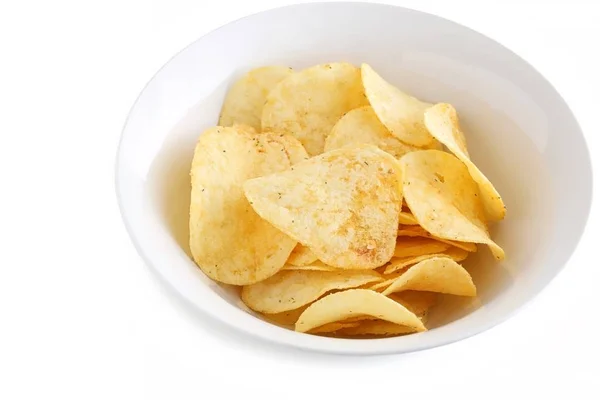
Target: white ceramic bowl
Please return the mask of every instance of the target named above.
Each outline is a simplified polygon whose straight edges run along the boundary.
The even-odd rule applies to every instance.
[[[168,62],[146,86],[132,109],[123,132],[117,163],[117,193],[124,221],[136,247],[146,262],[197,308],[235,328],[265,340],[311,350],[350,354],[399,353],[434,347],[469,337],[501,322],[535,296],[557,275],[573,252],[586,223],[591,201],[592,183],[590,159],[580,128],[568,107],[552,86],[524,60],[494,41],[460,25],[434,16],[392,6],[355,3],[323,3],[287,7],[261,13],[233,22],[199,39]],[[466,130],[471,156],[502,193],[508,209],[507,218],[493,229],[493,236],[506,251],[508,259],[498,265],[483,248],[467,264],[480,293],[476,300],[449,296],[432,312],[428,332],[393,338],[361,340],[326,338],[297,333],[266,323],[243,307],[234,288],[223,288],[206,277],[188,257],[187,226],[189,199],[189,167],[196,138],[205,128],[215,125],[226,89],[237,76],[250,68],[277,63],[299,68],[332,61],[367,62],[395,85],[429,102],[450,102],[457,107]]]

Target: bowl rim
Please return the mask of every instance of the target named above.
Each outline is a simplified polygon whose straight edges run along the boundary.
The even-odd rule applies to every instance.
[[[128,113],[122,128],[115,159],[115,191],[120,214],[126,230],[135,249],[146,265],[156,273],[162,283],[169,286],[181,299],[192,305],[196,311],[206,314],[238,333],[247,334],[266,343],[273,343],[313,352],[346,355],[376,355],[409,353],[443,346],[475,336],[501,324],[529,305],[540,293],[566,266],[577,249],[588,224],[591,209],[593,192],[593,171],[589,147],[585,136],[575,115],[565,100],[548,79],[523,58],[497,41],[473,29],[448,19],[429,13],[395,5],[348,1],[350,2],[320,2],[289,5],[271,8],[236,19],[206,33],[190,43],[172,56],[158,69],[146,83],[136,98]],[[517,59],[537,74],[542,80],[556,95],[577,129],[574,133],[581,138],[585,154],[584,162],[590,172],[589,195],[586,204],[584,217],[579,223],[577,236],[563,264],[541,284],[531,291],[523,303],[511,310],[497,317],[489,319],[470,330],[464,330],[443,336],[439,339],[423,341],[418,339],[422,333],[399,337],[375,339],[350,339],[323,337],[295,332],[261,320],[230,304],[225,304],[214,307],[200,307],[190,299],[189,293],[185,294],[185,289],[166,276],[165,271],[154,262],[139,242],[124,203],[122,158],[124,157],[122,144],[130,123],[130,119],[140,100],[149,86],[171,62],[195,44],[211,34],[242,21],[263,14],[272,13],[286,9],[305,8],[317,9],[323,6],[346,8],[352,6],[400,10],[404,12],[418,14],[453,25],[473,35],[480,36]],[[466,316],[443,327],[451,326],[473,314]],[[405,338],[413,338],[409,342]],[[240,324],[237,320],[245,322]],[[431,330],[425,333],[435,332]]]

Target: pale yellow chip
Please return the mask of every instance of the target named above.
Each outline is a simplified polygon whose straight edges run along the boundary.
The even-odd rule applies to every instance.
[[[423,102],[403,92],[386,81],[380,76],[367,64],[362,64],[361,69],[362,79],[366,95],[372,108],[379,119],[391,134],[407,144],[420,147],[423,147],[434,144],[435,140],[424,125],[424,112],[432,104]]]
[[[348,146],[353,146],[359,144],[372,144],[398,158],[411,151],[420,150],[419,148],[405,144],[391,134],[383,124],[378,119],[371,106],[365,106],[350,111],[343,116],[335,125],[331,131],[325,142],[325,151],[329,151]]]
[[[477,252],[477,247],[475,243],[462,242],[445,239],[435,236],[428,232],[420,226],[401,226],[398,231],[398,236],[416,237],[420,237],[429,238],[439,241],[464,250],[470,252]]]
[[[354,316],[369,315],[384,320],[409,327],[416,331],[425,331],[426,329],[421,320],[413,313],[397,302],[375,291],[364,289],[352,289],[331,294],[322,298],[309,306],[301,315],[296,323],[295,328],[297,332],[306,332],[318,327],[329,323],[343,321]]]
[[[275,275],[263,281],[243,287],[241,297],[243,302],[250,308],[256,311],[267,313],[277,313],[298,308],[314,301],[329,291],[352,288],[381,280],[380,274],[373,271],[342,271],[338,272],[316,271],[281,271]]]
[[[463,242],[480,243],[488,245],[496,259],[501,260],[505,258],[504,251],[490,238],[487,228],[477,185],[470,176],[466,166],[458,159],[451,154],[435,150],[425,150],[408,153],[400,159],[403,171],[403,182],[404,196],[413,214],[421,226],[430,233],[440,238]]]
[[[321,154],[324,149],[325,139],[337,121],[347,112],[355,108],[368,104],[363,90],[359,69],[349,63],[332,63],[312,67],[295,73],[275,86],[268,96],[262,112],[262,130],[290,134],[298,138],[311,156]]]
[[[332,322],[313,329],[307,333],[317,334],[320,333],[333,333],[342,329],[356,327],[360,325],[360,322]]]
[[[303,244],[298,243],[288,258],[287,263],[296,266],[304,266],[309,265],[313,263],[318,260],[312,251],[308,247],[301,245]]]
[[[399,215],[402,199],[401,188],[401,177],[397,161],[394,157],[372,145],[362,145],[358,147],[334,150],[295,165],[291,170],[260,178],[248,180],[244,185],[246,195],[259,215],[285,233],[311,249],[318,259],[333,267],[347,269],[371,269],[384,265],[394,254]]]
[[[419,256],[427,254],[431,254],[443,252],[451,247],[450,245],[433,239],[417,237],[398,237],[394,252],[394,258],[399,258]]]
[[[244,195],[242,185],[245,180],[289,169],[292,163],[285,148],[278,137],[268,134],[253,134],[242,128],[226,127],[216,127],[208,130],[200,136],[195,151],[191,169],[191,195],[189,227],[190,231],[190,247],[194,260],[204,273],[214,280],[228,284],[241,285],[249,284],[263,280],[280,270],[297,242],[281,232],[256,214]]]
[[[226,95],[221,111],[219,119],[219,125],[224,126],[231,126],[237,124],[244,124],[252,127],[260,131],[263,106],[269,93],[279,82],[293,74],[292,68],[281,66],[267,66],[251,70],[233,84]]]
[[[438,257],[425,260],[411,267],[398,277],[387,289],[383,291],[383,295],[389,295],[393,293],[408,290],[428,291],[433,292],[465,296],[476,296],[476,289],[471,277],[465,269],[449,257]]]
[[[332,272],[341,271],[345,271],[338,268],[332,267],[325,264],[319,261],[315,261],[315,262],[305,265],[300,266],[296,265],[286,264],[282,269],[282,271],[286,270],[293,271],[334,271]]]
[[[506,209],[501,197],[493,185],[489,180],[476,166],[470,159],[468,151],[465,137],[461,129],[456,111],[452,105],[444,103],[440,103],[428,109],[425,113],[425,124],[429,131],[436,139],[442,143],[466,165],[471,176],[478,186],[485,213],[487,218],[492,221],[497,221],[503,219],[506,213]]]
[[[408,212],[402,211],[399,216],[399,223],[405,225],[418,225],[418,223],[412,213]]]
[[[430,258],[439,257],[443,257],[445,256],[450,258],[457,262],[465,260],[470,253],[466,250],[454,247],[450,247],[442,253],[436,253],[417,256],[398,258],[393,257],[389,264],[386,265],[384,272],[386,275],[394,273],[407,267],[413,265]]]

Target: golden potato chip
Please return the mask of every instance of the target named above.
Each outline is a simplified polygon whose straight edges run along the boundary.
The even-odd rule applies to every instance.
[[[496,221],[503,219],[505,217],[506,209],[501,197],[493,185],[488,179],[476,166],[471,160],[468,152],[465,137],[461,129],[456,111],[451,104],[440,103],[430,108],[426,111],[424,116],[425,124],[429,131],[436,139],[442,143],[466,165],[471,176],[478,186],[486,216],[489,220]]]
[[[454,247],[450,247],[442,253],[424,254],[426,255],[408,257],[398,258],[395,257],[387,264],[383,273],[387,275],[395,272],[430,258],[439,257],[443,257],[445,256],[450,258],[457,262],[462,261],[470,254],[466,250]]]
[[[288,258],[287,263],[296,266],[304,266],[313,263],[318,260],[312,251],[308,247],[301,245],[303,244],[298,243]]]
[[[359,69],[349,63],[332,63],[312,67],[296,73],[279,83],[269,94],[263,108],[262,117],[262,130],[294,135],[305,147],[310,156],[314,156],[323,153],[325,139],[337,121],[347,112],[355,108],[368,104],[364,94]]]
[[[370,106],[366,106],[349,111],[343,116],[335,125],[326,139],[325,144],[325,152],[348,146],[353,146],[359,144],[370,144],[374,145],[396,157],[400,157],[410,151],[420,150],[419,148],[402,143],[399,139],[392,135],[379,120]]]
[[[420,226],[401,226],[398,231],[398,236],[417,237],[421,237],[430,238],[450,245],[464,250],[470,252],[477,252],[477,247],[475,243],[471,243],[455,241],[445,239],[437,237],[428,232]]]
[[[412,213],[402,211],[399,215],[399,220],[400,224],[407,225],[418,225],[418,223],[412,214]]]
[[[476,296],[476,289],[471,277],[465,269],[449,257],[438,257],[425,260],[411,267],[398,277],[382,294],[389,295],[393,293],[408,290],[428,291],[442,293],[465,296]]]
[[[335,332],[340,336],[359,336],[363,335],[384,336],[393,336],[405,334],[415,333],[415,329],[404,325],[399,325],[395,323],[383,320],[366,320],[356,324],[358,326],[347,327],[341,328]]]
[[[314,328],[328,323],[341,321],[355,316],[368,315],[384,320],[413,328],[413,331],[426,331],[425,327],[418,317],[400,304],[374,291],[363,289],[352,289],[335,293],[326,296],[312,304],[301,314],[295,326],[297,332],[307,332]]]
[[[281,269],[297,242],[281,232],[256,214],[244,196],[242,184],[247,179],[289,169],[292,164],[286,150],[277,137],[270,134],[252,134],[243,129],[228,127],[216,127],[208,130],[200,136],[195,151],[191,169],[191,197],[189,226],[190,230],[190,247],[194,260],[206,275],[219,282],[237,285],[250,284],[267,278]]]
[[[300,265],[302,266],[287,264],[282,268],[282,271],[286,270],[293,271],[335,271],[333,272],[340,271],[348,271],[346,270],[341,270],[341,269],[329,266],[319,261],[314,262],[307,265]]]
[[[436,141],[426,128],[424,122],[424,111],[431,106],[431,104],[423,102],[401,91],[386,81],[380,76],[367,64],[362,64],[361,69],[362,80],[364,87],[365,93],[375,113],[384,126],[388,129],[391,134],[407,144],[420,147],[430,145]]]
[[[243,287],[241,297],[243,302],[250,308],[256,311],[270,313],[279,313],[284,311],[291,310],[312,302],[331,290],[337,290],[357,287],[369,283],[381,280],[380,274],[373,271],[344,271],[338,272],[316,271],[281,271],[275,275],[263,281]]]
[[[384,265],[394,254],[398,221],[402,198],[401,188],[401,177],[397,161],[394,157],[372,145],[362,145],[358,147],[334,150],[295,165],[291,170],[245,181],[244,188],[247,197],[258,214],[276,227],[312,250],[318,259],[331,266],[344,269],[371,269]]]
[[[404,196],[413,214],[421,226],[427,231],[439,238],[462,242],[482,243],[487,245],[496,259],[500,260],[504,259],[504,252],[489,236],[479,195],[479,189],[469,174],[466,166],[451,154],[435,150],[424,150],[405,154],[400,160],[403,170],[403,182]]]
[[[238,124],[244,124],[252,127],[260,131],[263,106],[270,91],[282,80],[293,74],[292,68],[281,66],[267,66],[254,69],[250,71],[234,83],[229,90],[225,98],[221,111],[219,119],[219,125],[224,126],[230,126]]]
[[[318,333],[331,333],[341,330],[339,329],[350,328],[355,327],[360,325],[360,322],[332,322],[313,329],[307,333],[317,334]]]
[[[419,256],[429,254],[440,253],[450,248],[450,245],[436,240],[418,237],[399,237],[397,240],[394,252],[394,258],[401,258]]]
[[[296,164],[309,158],[309,157],[305,149],[299,141],[293,136],[286,134],[272,134],[273,140],[278,141],[284,146],[284,150],[289,158],[292,164]]]

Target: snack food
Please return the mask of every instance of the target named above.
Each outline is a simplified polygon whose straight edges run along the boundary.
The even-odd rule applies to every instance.
[[[497,260],[505,258],[504,250],[492,239],[487,225],[505,217],[504,205],[496,189],[471,160],[455,109],[449,103],[428,104],[398,89],[365,64],[360,68],[343,62],[319,65],[295,72],[286,67],[271,66],[253,69],[236,82],[228,92],[219,120],[220,126],[208,129],[198,139],[191,168],[190,245],[194,260],[206,275],[217,282],[241,286],[240,296],[243,303],[265,321],[306,334],[364,338],[412,334],[425,331],[428,318],[441,295],[476,296],[477,289],[468,271],[460,264],[476,251],[478,243],[487,245]]]

